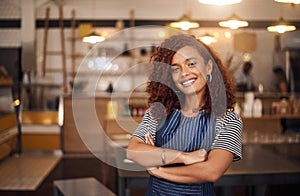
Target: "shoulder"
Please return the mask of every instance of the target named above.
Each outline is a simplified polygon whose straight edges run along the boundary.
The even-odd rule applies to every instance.
[[[237,113],[231,111],[227,111],[222,117],[216,119],[216,136],[214,141],[212,145],[212,149],[217,148],[225,149],[234,154],[234,161],[238,160],[242,158],[242,121],[240,117]]]
[[[143,116],[142,122],[138,125],[137,129],[133,132],[132,136],[138,137],[139,138],[145,142],[145,136],[146,134],[150,134],[154,139],[155,137],[155,133],[158,127],[158,123],[157,120],[154,119],[151,113],[151,111],[149,108],[145,113],[144,118]]]
[[[220,134],[220,133],[225,132],[234,134],[238,134],[240,135],[242,131],[242,127],[243,125],[242,121],[240,117],[237,113],[231,111],[227,111],[223,116],[217,118],[216,121],[216,132]]]
[[[146,121],[156,121],[153,116],[150,108],[148,109],[147,109],[144,115],[143,120]]]
[[[158,123],[159,124],[157,119],[154,118],[152,114],[151,109],[147,109],[144,115],[141,124],[140,122],[140,126],[151,126],[153,129],[153,127],[157,127]]]
[[[223,116],[217,118],[216,121],[217,123],[225,125],[229,123],[233,123],[242,124],[242,121],[240,116],[235,112],[231,111],[227,111]]]

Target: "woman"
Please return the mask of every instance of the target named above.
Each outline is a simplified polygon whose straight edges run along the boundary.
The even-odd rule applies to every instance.
[[[228,168],[233,160],[241,160],[241,137],[242,123],[240,118],[234,111],[235,102],[233,81],[228,71],[214,51],[192,36],[182,34],[173,36],[162,43],[156,50],[151,58],[153,69],[149,79],[147,90],[151,107],[147,111],[142,122],[133,134],[128,146],[127,157],[132,160],[148,168],[150,177],[146,195],[214,195],[213,183],[221,177]]]
[[[274,92],[287,93],[288,91],[288,86],[286,76],[284,70],[280,67],[274,67],[273,69],[273,73],[275,77],[275,80],[273,86],[274,84],[273,90]]]

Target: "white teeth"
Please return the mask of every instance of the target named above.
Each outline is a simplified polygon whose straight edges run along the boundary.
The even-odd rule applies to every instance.
[[[182,85],[186,86],[189,85],[195,81],[194,79],[190,80],[189,80],[182,83]]]

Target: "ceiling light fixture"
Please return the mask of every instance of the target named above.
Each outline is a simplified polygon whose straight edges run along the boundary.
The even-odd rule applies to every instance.
[[[103,36],[99,35],[93,31],[91,33],[83,37],[82,41],[84,42],[93,44],[104,41],[105,39]]]
[[[203,35],[196,38],[198,39],[207,45],[209,45],[213,43],[217,42],[217,40],[214,36],[207,33]]]
[[[300,4],[300,0],[275,0],[276,2],[283,3],[287,3],[296,4]]]
[[[198,0],[199,4],[200,3],[211,5],[216,5],[220,6],[234,4],[242,2],[242,0]]]
[[[179,28],[186,31],[187,30],[189,30],[191,28],[198,28],[200,26],[199,23],[195,22],[193,22],[185,13],[178,21],[170,23],[169,26],[175,28]]]
[[[168,24],[168,26],[174,28],[178,28],[182,30],[186,31],[192,28],[198,28],[200,26],[199,23],[192,21],[190,17],[191,15],[191,13],[189,12],[187,12],[188,4],[187,5],[188,1],[187,0],[183,0],[182,3],[183,12],[183,16],[176,21],[177,22],[172,22]]]
[[[235,29],[233,30],[240,28],[240,27],[244,27],[248,26],[248,22],[241,19],[235,14],[233,14],[230,18],[224,21],[219,22],[219,25],[222,27],[227,27],[231,29]]]
[[[286,32],[288,31],[292,31],[296,30],[296,26],[288,24],[282,17],[280,17],[279,22],[273,25],[267,27],[267,30],[270,32],[276,32],[281,34]]]
[[[84,35],[82,36],[82,40],[83,42],[93,44],[104,41],[105,39],[105,37],[101,35],[100,36],[97,32],[96,33],[94,28],[93,30],[93,22],[95,21],[92,21],[91,25],[90,23],[86,24],[80,25],[82,32],[83,30]],[[95,18],[95,14],[96,4],[95,0],[93,0],[92,11],[93,18]]]

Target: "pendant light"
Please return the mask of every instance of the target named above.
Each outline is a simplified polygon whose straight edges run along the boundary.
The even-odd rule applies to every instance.
[[[216,5],[220,6],[234,4],[242,2],[242,0],[198,0],[199,4],[200,3],[211,5]]]
[[[99,35],[93,31],[91,33],[83,37],[82,41],[86,43],[90,43],[93,44],[104,41],[105,39],[103,36]]]
[[[192,28],[198,28],[200,26],[199,23],[192,21],[191,19],[185,11],[186,5],[186,0],[184,0],[183,3],[183,13],[184,13],[183,15],[178,21],[169,23],[168,27],[169,26],[173,28],[178,28],[182,30],[186,31]]]
[[[283,3],[287,3],[296,4],[300,4],[300,0],[275,0],[276,2]]]
[[[275,24],[267,27],[267,30],[270,32],[276,32],[281,34],[286,32],[288,31],[292,31],[296,30],[296,26],[288,24],[287,21],[286,23],[282,17],[280,17],[279,22],[278,22]]]
[[[219,25],[222,27],[227,27],[231,29],[235,29],[233,30],[240,28],[240,27],[244,27],[248,26],[248,22],[241,19],[235,14],[234,13],[231,17],[224,21],[219,22]]]
[[[207,45],[209,45],[216,42],[218,40],[212,35],[207,33],[203,35],[196,38],[198,39]]]
[[[185,13],[178,21],[170,23],[169,26],[175,28],[179,28],[185,31],[189,30],[191,28],[198,28],[200,26],[199,23],[195,22],[193,22]]]
[[[91,28],[90,33],[84,36],[83,36],[82,40],[83,42],[93,44],[104,41],[105,39],[105,37],[96,33],[94,29],[93,30],[93,26],[91,23]],[[96,10],[95,0],[93,2],[92,8],[93,10],[93,16],[94,18],[95,8]]]

